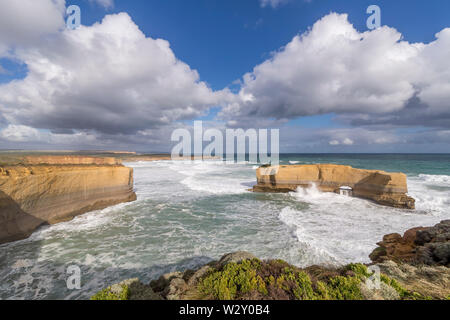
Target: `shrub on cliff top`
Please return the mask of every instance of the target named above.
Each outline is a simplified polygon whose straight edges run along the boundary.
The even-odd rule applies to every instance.
[[[121,285],[121,286],[120,290],[113,290],[111,286],[107,288],[102,290],[91,297],[91,300],[128,300],[129,298],[129,287],[125,285]]]
[[[350,264],[344,267],[344,270],[353,272],[357,278],[364,279],[373,275],[370,273],[367,267],[367,266],[357,263],[359,264]]]
[[[360,300],[365,299],[361,289],[365,282],[372,274],[364,264],[351,264],[336,270],[331,270],[319,267],[315,267],[304,269],[296,268],[281,260],[260,261],[254,258],[253,260],[245,260],[240,263],[229,263],[222,268],[209,273],[200,281],[199,290],[207,298],[223,300],[244,299],[278,299],[285,300],[289,299],[306,300]],[[402,288],[398,282],[382,274],[380,280],[397,291],[402,299],[425,299],[427,298]]]
[[[256,272],[260,266],[260,261],[256,259],[252,260],[245,260],[240,263],[229,263],[223,267],[223,270],[213,272],[206,276],[200,284],[199,288],[201,293],[219,300],[232,300],[255,290],[263,294],[267,294],[267,290],[263,280]]]
[[[356,299],[363,299],[360,289],[360,281],[369,274],[364,265],[352,265],[343,271],[352,270],[355,276],[338,276],[327,278],[325,282],[315,280],[305,271],[292,266],[281,260],[261,261],[254,259],[252,260],[245,260],[240,263],[229,263],[220,270],[215,270],[207,275],[199,284],[199,291],[207,297],[214,299],[225,300],[242,299],[248,297],[260,299],[294,299],[301,300]]]
[[[338,269],[329,269],[318,266],[314,266],[304,269],[297,268],[281,260],[275,260],[261,261],[257,259],[248,259],[240,262],[230,262],[226,264],[216,264],[216,269],[211,267],[198,281],[191,289],[199,299],[232,300],[242,299],[261,300],[267,299],[280,300],[354,300],[371,299],[372,295],[367,292],[368,288],[365,284],[366,279],[372,275],[366,266],[361,264],[351,264]],[[134,299],[134,288],[131,280],[107,288],[93,296],[91,300],[123,300]],[[398,298],[406,300],[432,299],[403,288],[400,283],[381,273],[381,282],[391,288],[391,292],[397,292],[399,295],[391,295],[383,293],[386,289],[380,288],[377,294],[381,294],[381,298]],[[152,290],[150,297],[153,297],[154,293]]]

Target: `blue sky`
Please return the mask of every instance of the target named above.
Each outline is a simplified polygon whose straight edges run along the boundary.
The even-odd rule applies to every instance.
[[[86,86],[64,92],[51,90],[52,86],[60,88],[65,67],[77,82],[90,78],[89,74],[75,74],[80,67],[66,66],[60,54],[68,51],[60,47],[77,40],[66,32],[58,38],[61,26],[53,33],[46,31],[39,34],[41,42],[11,40],[1,34],[6,31],[6,25],[0,25],[0,72],[0,130],[0,147],[47,148],[108,148],[112,146],[143,151],[168,151],[170,131],[179,126],[190,126],[194,120],[208,121],[210,126],[228,127],[276,127],[281,129],[281,150],[286,152],[447,152],[450,148],[450,104],[446,104],[448,78],[445,71],[449,64],[438,60],[447,48],[446,38],[441,36],[437,51],[416,49],[436,40],[436,34],[450,26],[450,1],[286,0],[277,5],[262,5],[262,0],[155,0],[149,1],[123,0],[59,0],[60,7],[75,4],[81,7],[81,23],[94,33],[94,23],[100,23],[107,16],[125,12],[131,20],[117,18],[116,25],[137,26],[147,38],[166,40],[174,57],[186,66],[180,73],[187,78],[199,76],[179,92],[180,102],[187,92],[195,92],[194,97],[178,110],[177,105],[162,107],[178,93],[169,91],[166,96],[146,95],[145,91],[134,93],[143,104],[138,106],[134,100],[128,103],[137,110],[127,109],[128,102],[124,99],[121,106],[109,107],[108,102],[97,95],[100,90],[109,90],[114,79],[97,79],[98,89],[92,88],[81,95]],[[359,64],[359,57],[364,55],[353,41],[336,61],[329,61],[340,55],[339,42],[330,42],[328,58],[311,70],[299,61],[315,58],[306,53],[306,42],[293,38],[315,28],[318,34],[311,36],[311,42],[325,39],[332,28],[346,28],[351,25],[361,37],[366,31],[367,7],[373,3],[381,7],[382,25],[390,28],[366,45],[373,48],[374,41],[386,46],[388,60],[395,54],[418,50],[417,56],[403,66],[403,59],[397,73],[384,77],[391,69],[383,51],[374,51],[374,66],[365,66],[361,72],[382,78],[367,84],[345,83],[347,75],[338,75],[328,86],[337,85],[348,97],[348,102],[340,95],[335,97],[327,91],[325,100],[320,96],[322,79],[326,79],[328,63],[350,69]],[[116,76],[117,63],[100,43],[115,40],[105,28],[98,34],[105,38],[97,41],[99,48],[87,47],[78,57],[81,61],[85,52],[94,55],[97,49],[99,62],[88,69],[94,76],[107,70]],[[420,73],[402,78],[401,73],[420,65],[434,71],[422,83]],[[124,74],[117,81],[126,83],[122,97],[135,89],[136,79]],[[390,40],[396,30],[409,45],[406,51]],[[142,84],[175,73],[168,64],[168,70],[142,79]],[[141,58],[151,71],[155,52],[142,52]],[[135,130],[114,123],[128,116],[130,125],[142,121]],[[110,111],[111,126],[94,117],[103,111]],[[26,30],[27,20],[11,19],[14,28]],[[27,105],[31,92],[39,92],[42,102]],[[65,106],[55,103],[63,96],[70,96],[75,101]],[[277,69],[278,62],[293,60],[292,68]],[[38,70],[43,58],[49,60],[45,76]],[[143,121],[142,110],[150,110],[154,117]],[[287,54],[287,44],[304,46]],[[360,102],[360,92],[369,102],[375,95],[376,103]],[[63,73],[51,81],[53,67]],[[93,114],[81,119],[85,105]],[[346,19],[330,16],[332,12],[349,15]],[[3,13],[13,15],[14,8],[3,8]],[[52,12],[56,26],[63,19]],[[6,95],[16,89],[16,101]],[[117,46],[117,56],[128,48]],[[132,56],[120,65],[124,67],[133,60]],[[44,113],[54,110],[41,120],[41,107]],[[252,96],[252,101],[242,100],[245,95]],[[36,28],[41,28],[44,22],[36,21]],[[286,80],[282,74],[294,72]],[[391,88],[399,87],[399,97]],[[348,74],[358,76],[356,68]],[[250,79],[243,78],[246,73],[252,73]],[[41,60],[37,59],[33,52],[39,52]],[[301,93],[292,92],[296,85]],[[317,24],[323,19],[323,30]],[[2,53],[2,40],[7,50]],[[160,93],[167,87],[154,89]],[[42,15],[50,17],[50,10]],[[278,70],[281,75],[271,77]],[[39,0],[43,5],[50,0]],[[40,88],[30,90],[33,85]]]
[[[79,5],[82,10],[82,23],[88,25],[100,21],[106,13],[127,12],[145,34],[154,38],[162,38],[168,40],[177,57],[199,71],[202,79],[210,84],[213,89],[218,90],[231,85],[245,73],[251,71],[254,67],[270,57],[271,52],[277,50],[288,43],[296,34],[303,33],[319,19],[331,12],[348,13],[350,22],[360,31],[367,30],[366,21],[369,16],[365,11],[370,4],[378,4],[382,10],[382,24],[397,28],[404,36],[405,40],[412,42],[428,42],[433,40],[436,33],[449,26],[450,16],[450,2],[435,0],[431,1],[391,0],[380,1],[366,0],[313,0],[309,2],[304,0],[292,0],[275,8],[269,7],[262,8],[259,0],[150,0],[146,1],[136,0],[115,0],[113,8],[106,9],[94,3],[84,0],[70,0],[66,3]]]

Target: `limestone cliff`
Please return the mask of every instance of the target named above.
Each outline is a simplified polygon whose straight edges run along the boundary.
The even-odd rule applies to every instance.
[[[401,173],[388,173],[383,171],[356,169],[349,166],[326,164],[317,164],[315,165],[298,165],[261,167],[257,169],[257,185],[252,189],[256,192],[285,192],[294,191],[299,187],[309,187],[313,182],[322,192],[339,192],[340,187],[347,186],[353,188],[353,195],[359,197],[372,200],[380,204],[394,207],[403,208],[414,209],[415,205],[415,200],[407,195],[407,178],[405,174]]]
[[[68,165],[66,164],[75,165],[121,165],[121,160],[111,157],[101,157],[79,156],[64,155],[62,156],[25,156],[25,163],[35,165],[45,164],[48,165]]]
[[[88,159],[63,159],[56,157],[50,159],[26,159],[40,165],[21,165],[0,167],[0,243],[9,242],[26,238],[41,225],[56,223],[69,220],[78,215],[91,211],[105,208],[109,206],[124,202],[134,201],[136,196],[133,190],[133,170],[120,164],[94,164],[98,163],[110,163],[110,160]],[[60,164],[44,164],[46,162]]]

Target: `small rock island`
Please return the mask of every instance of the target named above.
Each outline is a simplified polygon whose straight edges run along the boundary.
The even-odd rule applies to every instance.
[[[330,164],[314,164],[312,165],[293,165],[271,166],[263,166],[257,169],[257,184],[253,188],[253,192],[290,192],[295,191],[300,187],[307,188],[314,184],[323,192],[331,192],[340,193],[343,189],[346,191],[351,190],[353,196],[366,199],[371,200],[379,204],[398,208],[415,209],[415,199],[407,195],[408,190],[407,185],[407,178],[405,174],[401,173],[389,173],[384,171],[374,170],[355,169],[349,166]]]

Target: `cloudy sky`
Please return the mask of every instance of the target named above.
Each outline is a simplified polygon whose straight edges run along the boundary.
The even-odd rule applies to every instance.
[[[227,128],[280,128],[280,152],[450,152],[450,2],[440,1],[290,0],[156,0],[149,1],[101,0],[0,0],[0,149],[118,149],[153,152],[170,151],[174,144],[170,141],[172,130],[179,128],[190,128],[194,120],[203,120],[206,127]],[[382,28],[367,30],[367,7],[375,2],[381,7]],[[74,4],[81,8],[81,27],[75,30],[66,29],[66,7]]]

